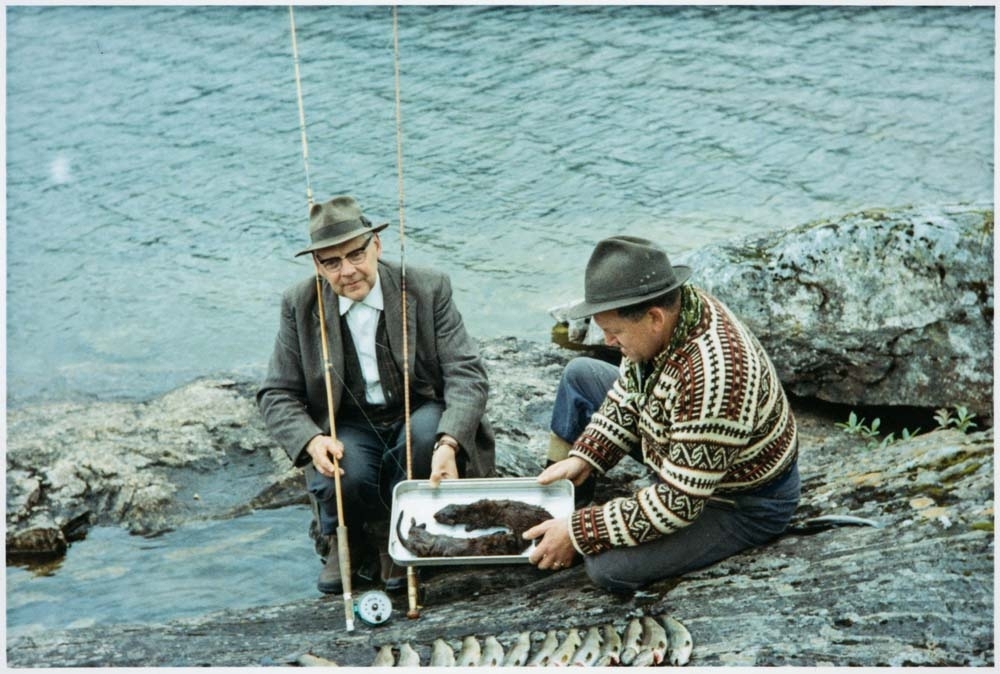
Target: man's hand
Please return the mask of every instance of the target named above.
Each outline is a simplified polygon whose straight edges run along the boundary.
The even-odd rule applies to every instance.
[[[339,461],[343,456],[343,446],[341,442],[329,436],[317,435],[312,438],[306,447],[306,451],[310,456],[315,469],[322,475],[333,478],[335,469],[333,461],[334,456]],[[343,475],[344,470],[340,468],[340,474]]]
[[[456,458],[456,448],[442,442],[437,447],[434,451],[431,458],[430,483],[432,487],[437,487],[440,483],[442,479],[459,479]],[[446,442],[450,440],[454,442],[457,448],[458,442],[446,434],[440,438]]]
[[[523,538],[531,540],[540,538],[529,557],[529,561],[540,569],[557,570],[571,566],[577,553],[570,538],[568,518],[553,518],[539,524],[524,532]],[[548,484],[561,479],[568,479],[578,486],[589,477],[593,467],[580,457],[571,456],[546,467],[537,479],[540,484]]]
[[[529,562],[544,570],[558,570],[572,565],[576,552],[569,534],[568,518],[553,518],[545,521],[525,531],[523,535],[524,539],[536,539],[541,537],[529,557]]]
[[[537,479],[540,484],[548,484],[561,479],[569,479],[573,484],[578,486],[584,482],[590,474],[593,467],[586,461],[580,457],[570,456],[570,457],[554,463],[543,470]]]

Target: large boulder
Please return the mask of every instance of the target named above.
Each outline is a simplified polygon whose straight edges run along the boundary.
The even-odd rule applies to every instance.
[[[956,206],[864,211],[729,243],[715,244],[672,257],[672,262],[693,267],[692,282],[717,296],[747,323],[769,353],[787,390],[796,395],[855,406],[880,405],[937,408],[963,405],[981,417],[992,416],[993,364],[993,208]],[[602,338],[596,326],[570,322],[569,340],[599,344]],[[552,315],[560,321],[558,307]]]

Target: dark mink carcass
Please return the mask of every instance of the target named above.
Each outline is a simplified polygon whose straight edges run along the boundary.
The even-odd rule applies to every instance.
[[[451,525],[464,524],[467,531],[497,527],[505,527],[519,537],[523,532],[540,523],[553,517],[546,509],[539,506],[518,501],[505,499],[482,499],[471,504],[451,504],[440,509],[434,515],[435,520],[442,524]]]
[[[468,538],[447,536],[428,532],[425,524],[417,524],[415,518],[411,518],[411,524],[407,539],[403,537],[401,525],[403,518],[403,512],[401,512],[396,526],[397,536],[401,544],[412,554],[419,557],[501,556],[521,554],[531,544],[531,540],[525,540],[518,534],[511,532],[503,532]]]

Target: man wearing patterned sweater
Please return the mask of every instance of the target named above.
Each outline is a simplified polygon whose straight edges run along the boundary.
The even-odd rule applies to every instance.
[[[525,533],[525,538],[538,539],[529,560],[543,570],[566,568],[581,554],[591,580],[610,591],[629,592],[662,578],[680,575],[768,541],[783,532],[798,503],[800,486],[797,464],[798,445],[795,421],[773,365],[754,335],[717,298],[687,283],[691,269],[672,266],[665,252],[648,240],[620,235],[599,242],[587,265],[584,301],[569,309],[569,318],[591,317],[603,331],[608,345],[619,348],[623,356],[619,368],[591,358],[573,359],[562,376],[553,413],[550,464],[537,478],[542,485],[565,478],[581,486],[596,472],[606,473],[628,454],[654,471],[655,481],[632,495],[576,510],[570,517],[545,521]]]

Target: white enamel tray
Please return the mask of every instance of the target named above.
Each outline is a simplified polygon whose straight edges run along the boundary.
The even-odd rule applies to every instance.
[[[397,525],[401,512],[404,518],[401,526],[404,538],[408,533],[412,517],[419,524],[426,524],[428,533],[459,537],[475,537],[502,530],[498,528],[468,531],[462,526],[450,526],[438,523],[432,515],[449,504],[467,504],[483,499],[508,499],[544,507],[554,518],[568,517],[574,510],[573,484],[567,479],[546,485],[540,485],[534,477],[524,478],[500,478],[445,480],[436,488],[431,487],[428,480],[409,480],[398,483],[394,488],[390,524],[389,552],[395,563],[405,566],[419,566],[475,564],[527,563],[534,542],[520,555],[417,557],[400,544],[397,534]]]

